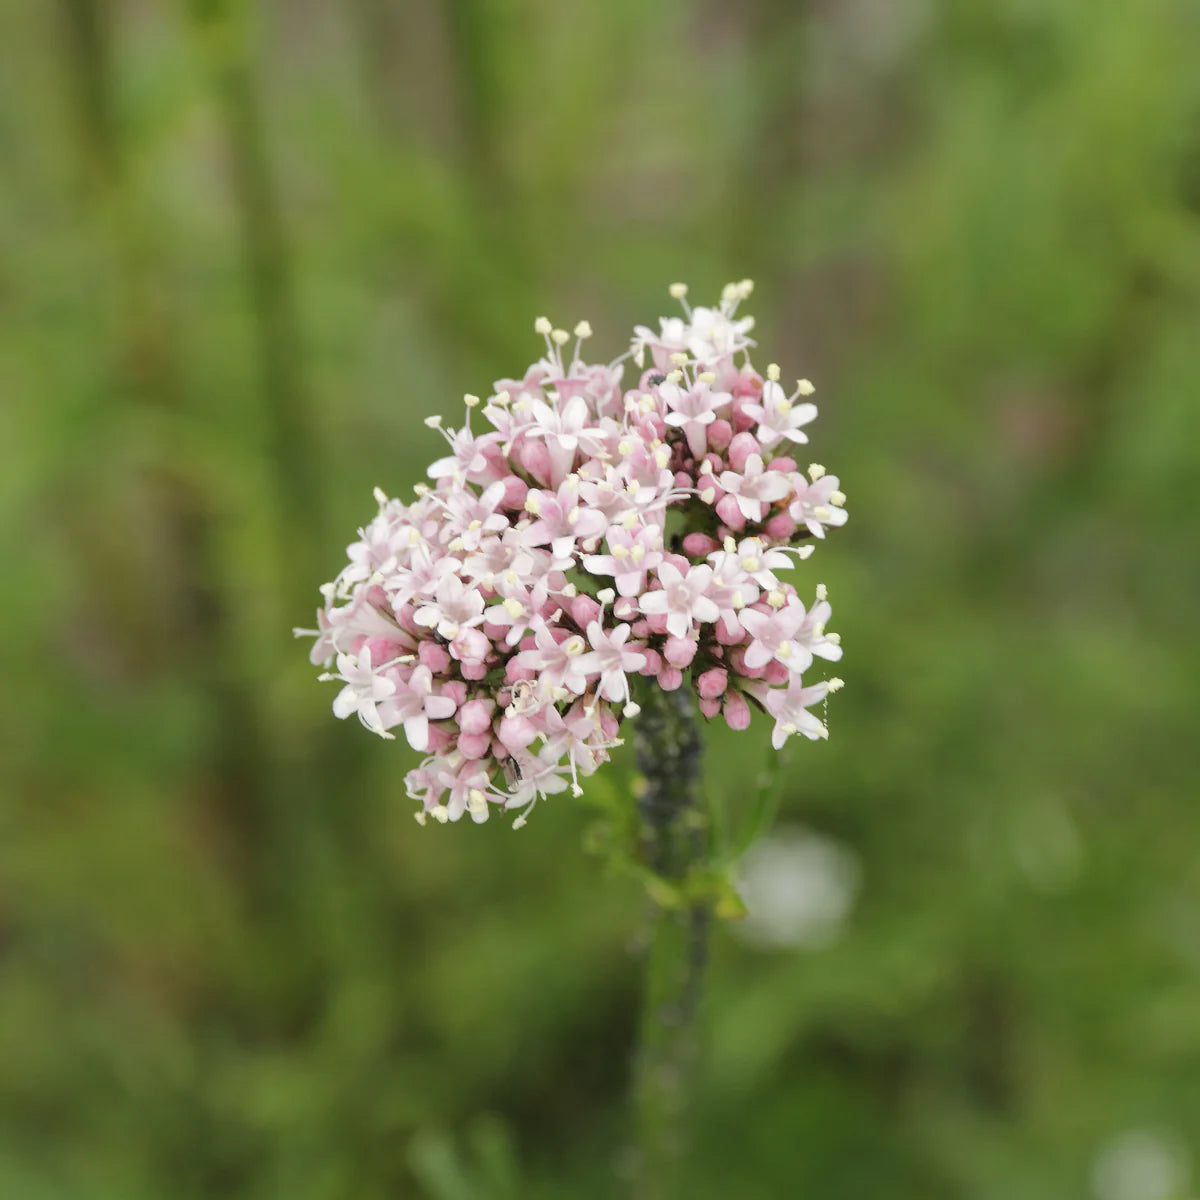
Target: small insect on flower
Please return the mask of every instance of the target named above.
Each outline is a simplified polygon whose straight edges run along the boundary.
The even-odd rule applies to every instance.
[[[815,464],[804,475],[791,456],[817,416],[808,379],[786,395],[776,363],[761,373],[751,363],[753,318],[738,314],[753,285],[730,283],[713,307],[692,306],[685,284],[671,285],[683,315],[661,318],[658,329],[636,327],[628,353],[607,363],[584,360],[594,332],[586,320],[560,327],[540,316],[534,324],[545,350],[519,377],[497,380],[490,393],[466,394],[458,428],[433,415],[424,424],[447,444],[408,503],[375,489],[378,510],[361,531],[340,574],[323,588],[317,623],[312,659],[340,684],[333,711],[388,739],[399,726],[422,760],[405,778],[426,827],[515,809],[518,828],[541,799],[570,790],[574,796],[621,742],[622,723],[639,715],[633,687],[692,688],[702,715],[742,729],[756,708],[774,718],[773,742],[826,736],[826,725],[810,711],[841,684],[806,678],[814,662],[841,658],[840,638],[826,630],[831,612],[823,586],[806,605],[788,576],[828,531],[846,522],[845,495],[837,478]],[[642,369],[632,388],[622,378],[629,357]]]

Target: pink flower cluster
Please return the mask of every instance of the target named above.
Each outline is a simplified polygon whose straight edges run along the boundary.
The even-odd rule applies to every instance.
[[[717,308],[689,307],[683,284],[670,288],[685,314],[636,331],[630,352],[611,364],[588,363],[581,355],[592,328],[581,321],[571,335],[538,318],[547,352],[518,379],[500,380],[487,401],[467,395],[465,424],[454,431],[429,418],[448,444],[409,504],[375,491],[380,509],[348,551],[349,563],[324,589],[316,637],[311,659],[342,685],[333,709],[387,739],[397,727],[425,760],[406,777],[407,793],[421,804],[418,819],[485,821],[491,804],[519,810],[518,828],[540,797],[579,787],[619,743],[622,719],[637,717],[633,680],[640,678],[669,691],[690,684],[703,715],[742,730],[756,706],[773,717],[776,748],[795,732],[814,740],[827,732],[811,708],[841,684],[836,679],[804,685],[803,676],[816,658],[840,659],[839,638],[825,629],[831,610],[822,585],[807,607],[785,575],[830,528],[847,520],[838,480],[815,463],[802,472],[793,456],[816,413],[806,379],[788,395],[773,364],[761,376],[748,360],[753,319],[736,315],[752,284],[727,285]],[[621,384],[628,358],[643,372],[633,388]]]

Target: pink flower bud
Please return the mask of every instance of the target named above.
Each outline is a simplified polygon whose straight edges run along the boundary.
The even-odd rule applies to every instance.
[[[764,531],[768,537],[776,541],[783,542],[789,541],[797,528],[796,521],[785,512],[779,512],[770,517],[764,525]]]
[[[717,513],[726,526],[738,533],[745,528],[746,521],[734,496],[726,495],[719,500],[716,506]]]
[[[763,378],[747,363],[731,377],[721,381],[722,388],[730,393],[736,398],[749,398],[757,401],[760,396],[763,388]]]
[[[710,535],[702,532],[692,532],[685,536],[682,543],[684,551],[692,558],[697,559],[703,558],[720,548],[720,543]]]
[[[711,719],[717,716],[721,709],[721,701],[718,699],[704,699],[702,698],[698,700],[698,707],[702,715],[707,719]]]
[[[734,413],[733,426],[737,433],[746,432],[755,427],[757,423],[757,419],[745,411],[746,398],[735,398],[733,409]],[[757,395],[754,399],[758,399]]]
[[[762,670],[763,677],[770,685],[783,685],[788,683],[790,679],[790,672],[785,664],[776,659],[771,659]]]
[[[497,737],[510,752],[524,749],[530,745],[537,736],[538,731],[532,722],[528,718],[521,716],[506,716],[501,719],[497,733]]]
[[[531,668],[518,663],[517,658],[510,658],[506,664],[505,671],[505,679],[509,684],[524,681],[530,681],[536,678],[536,672]]]
[[[501,507],[509,509],[522,510],[529,489],[528,485],[517,475],[509,474],[503,478],[504,492],[501,502]]]
[[[521,444],[516,454],[522,466],[543,487],[549,486],[551,482],[552,465],[550,453],[545,441],[539,438],[528,438]]]
[[[406,604],[394,609],[394,614],[397,624],[406,632],[415,636],[425,633],[414,623],[413,616],[416,608],[411,604]]]
[[[696,690],[702,700],[714,701],[726,692],[728,681],[728,672],[720,668],[711,668],[700,675],[696,682]]]
[[[635,598],[622,596],[617,598],[613,607],[613,614],[619,621],[630,621],[638,612],[637,604]]]
[[[660,654],[655,649],[647,648],[644,652],[646,661],[638,673],[650,677],[657,676],[663,668],[663,662]]]
[[[458,737],[457,748],[466,758],[474,760],[481,759],[487,755],[491,747],[492,739],[489,732],[472,734],[463,733]]]
[[[716,625],[716,639],[722,646],[734,646],[745,640],[747,636],[745,631],[738,625],[721,621]]]
[[[425,752],[432,754],[438,754],[448,751],[454,744],[456,730],[447,723],[439,722],[430,722],[428,729],[428,738]]]
[[[697,649],[697,643],[693,639],[670,636],[664,645],[663,654],[668,663],[672,666],[680,668],[685,668],[690,665],[695,656]]]
[[[797,464],[793,458],[786,456],[780,456],[775,458],[766,464],[768,470],[775,470],[789,472],[795,472],[797,469]]]
[[[493,712],[496,706],[491,702],[484,699],[474,699],[462,705],[458,715],[459,724],[464,734],[477,735],[490,731]]]
[[[757,679],[763,676],[763,667],[753,668],[747,667],[745,663],[745,646],[739,646],[731,650],[729,657],[731,666],[736,673],[744,677]]]
[[[762,447],[754,436],[747,432],[742,432],[735,435],[730,444],[727,457],[733,470],[737,472],[742,472],[750,455],[762,455]]]
[[[659,674],[658,679],[659,685],[667,692],[676,690],[681,686],[683,679],[682,673],[679,669],[669,666],[665,666]]]
[[[448,669],[451,661],[450,655],[446,648],[438,643],[430,641],[423,641],[419,644],[417,652],[420,663],[429,668],[432,673],[436,675],[445,673]]]
[[[751,711],[748,703],[743,695],[737,691],[729,691],[725,697],[723,709],[724,716],[729,728],[735,731],[740,731],[745,729],[749,726],[751,718]]]
[[[465,701],[467,689],[465,684],[457,681],[452,681],[444,684],[440,692],[441,696],[451,699],[456,706],[460,705]]]
[[[723,451],[728,447],[733,436],[733,429],[729,421],[719,417],[707,427],[707,442],[710,447],[719,451]]]
[[[599,618],[601,608],[598,602],[590,596],[580,593],[571,603],[570,610],[573,619],[580,628],[586,630],[588,624]]]
[[[384,637],[371,637],[364,641],[363,646],[369,649],[373,663],[380,665],[390,662],[404,653],[403,649],[394,642]],[[358,647],[359,650],[364,647]]]

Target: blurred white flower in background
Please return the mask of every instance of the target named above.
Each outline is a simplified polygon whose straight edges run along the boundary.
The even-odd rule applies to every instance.
[[[731,927],[743,941],[764,948],[804,947],[814,949],[830,945],[840,937],[859,888],[860,870],[858,859],[850,850],[834,840],[798,826],[782,827],[759,842],[746,853],[741,865],[739,891],[748,909],[747,917]]]
[[[1093,1191],[1098,1200],[1183,1200],[1188,1190],[1190,1167],[1187,1154],[1175,1137],[1169,1134],[1139,1129],[1129,1129],[1121,1133],[1104,1146],[1096,1158],[1092,1173]]]

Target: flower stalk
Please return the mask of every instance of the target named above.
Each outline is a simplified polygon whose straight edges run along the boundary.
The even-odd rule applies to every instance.
[[[653,898],[638,1048],[634,1069],[634,1108],[636,1124],[635,1195],[658,1200],[677,1194],[686,1147],[686,1118],[699,1051],[698,1017],[714,900],[709,895],[690,898],[681,903],[664,902],[668,896],[687,896],[682,885],[689,874],[702,866],[706,855],[707,825],[700,797],[702,741],[689,691],[647,688],[637,725],[636,752],[645,785],[638,798],[644,861],[665,885],[663,898]]]

